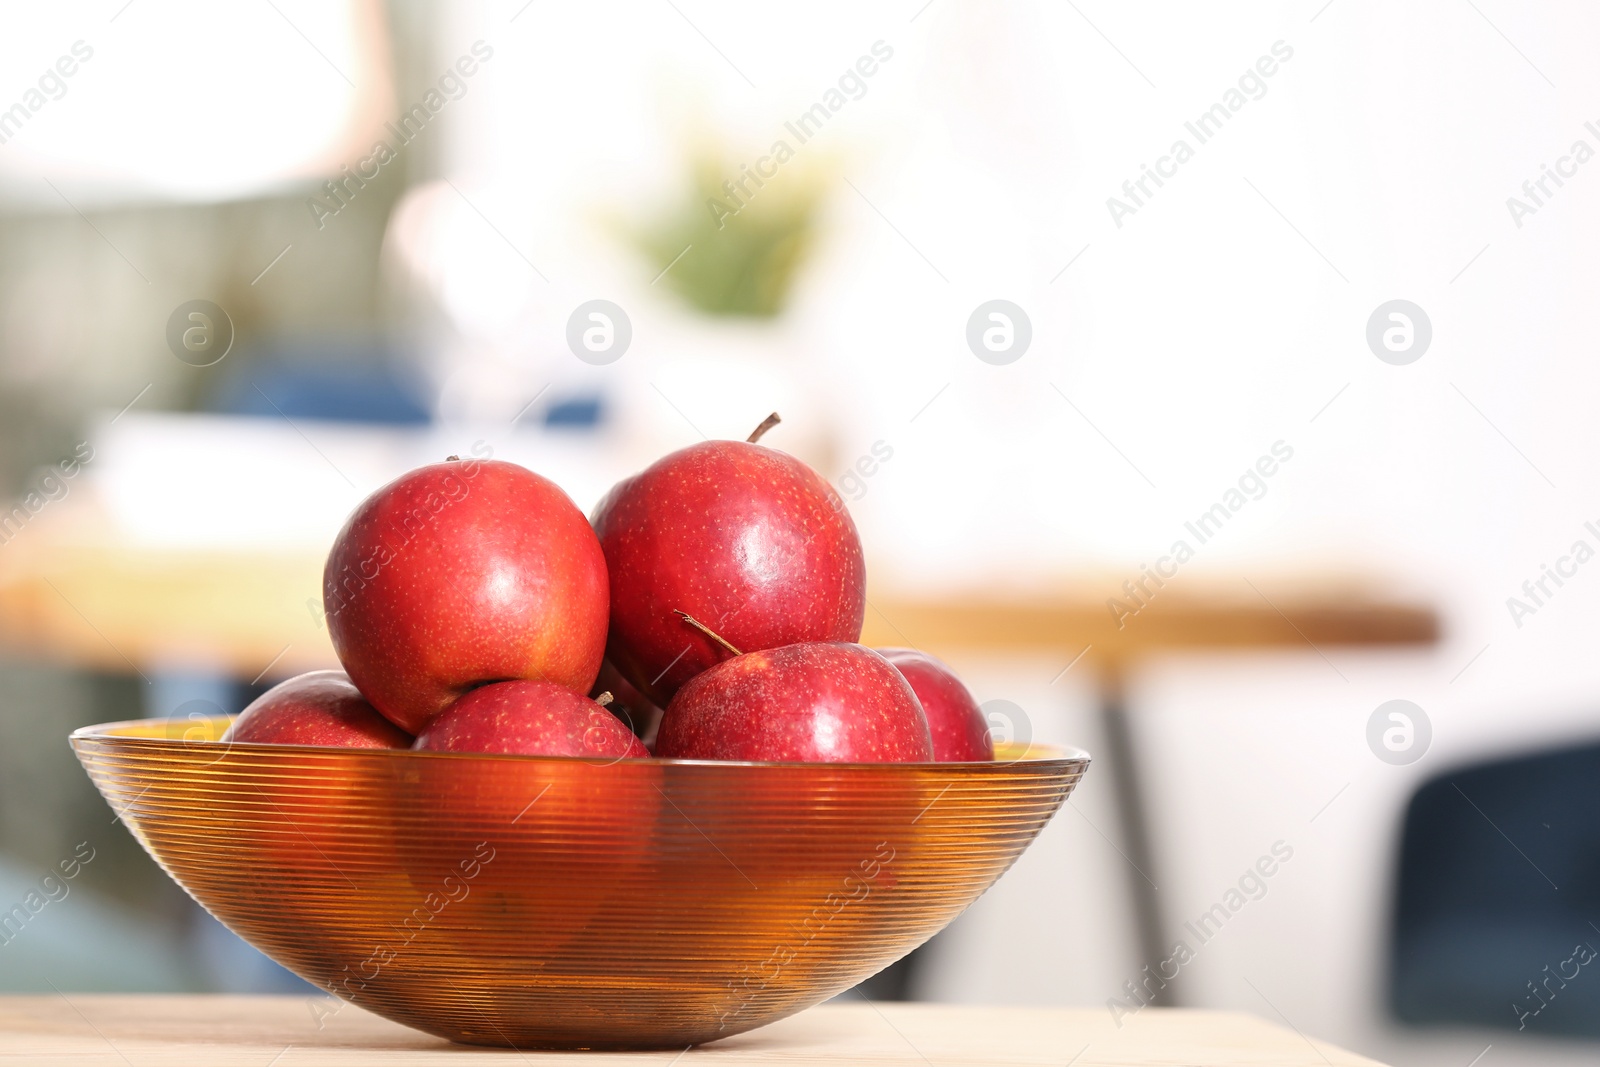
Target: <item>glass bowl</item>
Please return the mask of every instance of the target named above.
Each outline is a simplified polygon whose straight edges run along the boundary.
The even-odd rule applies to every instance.
[[[521,1048],[683,1048],[752,1029],[821,1002],[886,967],[944,928],[1008,869],[1065,800],[1090,762],[1084,753],[1036,746],[1003,749],[997,763],[805,764],[500,756],[219,743],[230,719],[195,717],[99,725],[75,731],[70,743],[104,798],[161,866],[210,913],[272,959],[336,996],[400,1023],[460,1042]]]

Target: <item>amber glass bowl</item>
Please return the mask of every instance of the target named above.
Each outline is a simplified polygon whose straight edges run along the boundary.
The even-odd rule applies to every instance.
[[[942,929],[1007,870],[1068,796],[1089,762],[1084,753],[1040,748],[1008,750],[993,764],[775,764],[493,756],[221,743],[227,718],[102,724],[72,734],[72,747],[106,800],[166,871],[220,921],[270,957],[330,993],[401,1023],[460,1042],[528,1048],[679,1048],[746,1031],[818,1003],[882,969]]]

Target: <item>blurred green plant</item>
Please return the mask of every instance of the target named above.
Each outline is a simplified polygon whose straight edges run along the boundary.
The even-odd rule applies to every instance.
[[[794,162],[791,152],[779,162],[766,157],[774,176],[760,179],[749,166],[730,161],[726,152],[703,150],[694,156],[687,197],[669,206],[657,220],[634,229],[628,236],[660,275],[660,280],[696,309],[708,315],[771,318],[783,312],[799,269],[816,241],[820,207],[832,183],[824,170]]]

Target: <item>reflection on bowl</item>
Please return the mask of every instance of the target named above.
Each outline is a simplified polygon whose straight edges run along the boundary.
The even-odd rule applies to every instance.
[[[1062,804],[1088,765],[1087,755],[1036,746],[991,764],[764,764],[470,755],[219,743],[227,718],[112,723],[76,731],[71,744],[102,794],[163,868],[219,920],[276,961],[337,996],[396,1021],[461,1042],[529,1048],[680,1048],[748,1030],[821,1002],[890,964],[941,930],[1004,872]]]

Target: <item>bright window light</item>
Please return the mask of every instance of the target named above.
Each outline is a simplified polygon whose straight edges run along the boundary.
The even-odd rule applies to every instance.
[[[0,50],[0,194],[12,200],[60,205],[55,187],[76,205],[158,200],[211,201],[255,195],[294,180],[331,173],[368,142],[391,108],[389,61],[383,13],[375,0],[274,0],[245,4],[113,2],[89,15],[77,5],[27,5],[12,10]]]

